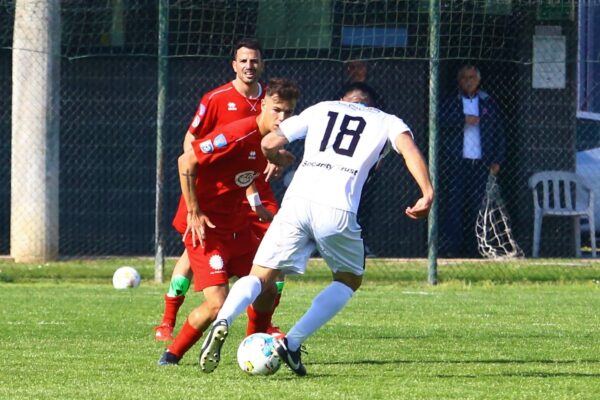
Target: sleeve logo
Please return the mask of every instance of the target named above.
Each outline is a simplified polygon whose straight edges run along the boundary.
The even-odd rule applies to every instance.
[[[226,138],[224,134],[222,133],[218,135],[213,139],[214,145],[216,147],[221,148],[227,146],[228,143]]]
[[[196,115],[194,119],[193,118],[192,127],[194,128],[198,127],[199,123],[200,125],[201,120],[200,116]]]
[[[202,153],[208,154],[213,152],[214,150],[213,144],[212,144],[210,140],[206,140],[206,141],[201,142],[199,146]]]

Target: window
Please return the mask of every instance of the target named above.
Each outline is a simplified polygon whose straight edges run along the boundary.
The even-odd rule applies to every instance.
[[[579,7],[579,31],[578,74],[577,117],[600,121],[600,2],[589,0],[581,0]]]
[[[327,49],[331,47],[332,27],[332,19],[331,0],[306,0],[301,2],[295,1],[273,0],[266,2],[259,2],[257,25],[257,37],[265,49]]]

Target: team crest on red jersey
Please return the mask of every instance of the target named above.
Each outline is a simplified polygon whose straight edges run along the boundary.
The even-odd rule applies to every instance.
[[[198,127],[201,121],[202,115],[203,117],[206,111],[206,108],[204,104],[200,104],[198,112],[194,119],[193,118],[192,127],[194,128]]]
[[[200,148],[201,151],[206,154],[212,153],[214,150],[214,148],[212,142],[209,140],[205,140],[207,141],[204,141],[199,144]]]
[[[253,182],[254,178],[258,176],[259,174],[254,171],[243,171],[245,172],[238,173],[235,177],[235,182],[238,186],[242,187],[246,187],[248,186]]]
[[[213,142],[215,147],[217,147],[221,148],[227,146],[228,143],[226,138],[224,134],[222,133],[220,134],[214,138]]]

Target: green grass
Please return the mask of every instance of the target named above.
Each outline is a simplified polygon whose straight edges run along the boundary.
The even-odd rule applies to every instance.
[[[438,274],[439,282],[452,282],[457,281],[471,283],[485,282],[502,283],[529,282],[600,282],[600,259],[526,259],[504,260],[484,260],[480,259],[464,260],[438,260]],[[63,281],[86,283],[102,283],[108,281],[118,266],[130,265],[136,268],[146,280],[154,280],[154,259],[146,258],[117,258],[83,259],[42,263],[34,263],[16,264],[7,259],[0,259],[0,282],[13,283]],[[371,281],[394,283],[421,283],[427,281],[428,271],[428,261],[423,259],[367,259],[367,278]],[[331,273],[319,259],[312,259],[306,279],[313,281],[321,281],[330,279]],[[165,279],[169,278],[175,259],[168,259],[166,263]]]
[[[344,311],[306,342],[309,353],[303,357],[310,375],[300,379],[284,368],[272,377],[246,377],[235,363],[235,351],[243,336],[245,315],[237,321],[223,351],[223,362],[212,375],[201,374],[197,367],[198,344],[187,354],[180,366],[159,368],[156,363],[164,347],[152,340],[152,328],[160,318],[166,284],[152,284],[153,262],[149,259],[97,260],[20,266],[0,261],[0,314],[0,349],[2,356],[0,372],[0,399],[405,399],[600,399],[600,286],[593,279],[571,282],[501,284],[488,280],[477,283],[453,281],[432,287],[418,281],[399,281],[368,278]],[[274,321],[287,330],[308,306],[312,298],[326,283],[326,272],[319,268],[306,279],[296,278],[289,280]],[[142,272],[144,280],[139,289],[118,291],[110,286],[111,273],[118,265],[133,265]],[[181,310],[186,314],[203,299],[200,294],[191,294]]]

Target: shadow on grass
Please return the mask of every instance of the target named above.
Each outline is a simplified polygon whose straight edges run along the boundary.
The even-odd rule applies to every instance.
[[[580,364],[600,364],[600,359],[565,360],[531,359],[532,360],[514,359],[484,359],[480,360],[364,360],[348,362],[349,361],[330,361],[311,364],[332,365],[392,365],[429,364],[498,364],[502,365],[507,364],[518,364],[522,365],[533,364],[546,364],[550,365],[555,364],[563,365]],[[520,375],[522,374],[515,373],[515,375]],[[593,374],[597,376],[600,374]]]
[[[596,378],[600,377],[600,373],[589,373],[567,372],[516,372],[512,373],[506,372],[495,374],[481,374],[477,375],[471,374],[452,374],[434,375],[438,378],[448,378],[452,379],[461,378],[468,378],[479,379],[483,377],[508,377],[539,378],[555,378],[559,377],[572,378]]]

